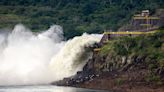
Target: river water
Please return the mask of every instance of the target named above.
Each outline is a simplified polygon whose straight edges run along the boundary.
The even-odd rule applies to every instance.
[[[0,92],[109,92],[107,91],[96,90],[86,89],[79,88],[67,87],[63,87],[53,86],[48,85],[44,86],[1,86],[0,88]]]

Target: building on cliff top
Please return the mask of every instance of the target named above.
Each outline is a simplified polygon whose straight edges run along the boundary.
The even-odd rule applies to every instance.
[[[132,29],[129,31],[145,31],[143,32],[147,31],[145,32],[150,31],[151,31],[155,29],[159,28],[159,20],[160,18],[156,16],[150,16],[150,14],[149,10],[144,10],[140,13],[142,14],[137,14],[133,16],[132,20],[131,25],[130,25]],[[125,31],[127,31],[126,29]]]
[[[159,28],[159,24],[160,18],[156,16],[150,16],[150,14],[149,10],[144,10],[139,14],[137,14],[132,17],[132,20],[130,24],[119,30],[117,31],[119,32],[112,32],[110,29],[108,32],[108,30],[104,32],[104,34],[99,44],[101,46],[105,44],[109,40],[116,37],[125,36],[135,36],[149,34],[151,33],[155,33],[155,31],[153,31]],[[97,51],[98,51],[98,49],[94,49]]]

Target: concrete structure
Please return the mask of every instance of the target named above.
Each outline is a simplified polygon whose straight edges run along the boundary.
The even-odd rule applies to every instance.
[[[151,27],[155,27],[158,28],[159,26],[159,20],[160,18],[155,16],[151,16],[148,14],[150,14],[149,10],[143,10],[141,13],[141,14],[134,15],[132,20],[131,27],[132,25],[132,30],[130,31],[134,31],[138,30],[136,31],[140,30],[149,31],[149,29],[153,28]],[[147,30],[144,30],[145,29]]]
[[[106,43],[111,39],[118,37],[125,36],[137,36],[141,35],[152,34],[156,32],[155,30],[159,28],[159,24],[158,26],[159,20],[161,18],[154,16],[150,16],[149,10],[143,10],[141,14],[134,15],[132,21],[131,26],[133,27],[132,29],[127,31],[127,30],[122,31],[120,32],[116,32],[106,31],[102,34],[104,34],[99,44],[100,47],[104,45]],[[93,50],[96,51],[96,52],[100,50],[101,49],[97,48]]]

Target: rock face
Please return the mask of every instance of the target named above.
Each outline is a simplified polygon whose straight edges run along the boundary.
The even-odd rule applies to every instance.
[[[121,92],[163,92],[164,90],[164,82],[163,75],[164,77],[164,73],[163,69],[161,73],[157,72],[152,73],[149,69],[145,62],[147,58],[146,56],[140,57],[142,56],[137,56],[133,55],[128,57],[122,56],[124,57],[119,56],[117,57],[113,57],[110,55],[109,55],[105,57],[98,54],[96,54],[88,63],[85,67],[85,69],[83,70],[88,71],[86,70],[92,71],[92,74],[97,75],[99,75],[92,78],[94,79],[89,79],[88,81],[84,81],[79,83],[74,84],[73,86],[87,88],[100,89],[107,90],[111,90]],[[156,69],[154,70],[158,71],[160,70]]]
[[[52,83],[53,85],[64,86],[75,86],[75,85],[83,83],[87,81],[94,80],[92,79],[100,75],[97,74],[97,76],[94,72],[94,69],[92,65],[91,67],[92,64],[90,60],[85,66],[83,69],[83,71],[81,71],[77,72],[77,74],[73,76],[68,78],[64,78],[63,80]]]
[[[90,88],[99,89],[112,90],[120,92],[164,92],[164,49],[163,51],[164,43],[164,33],[163,31],[156,34],[148,36],[142,37],[128,38],[123,38],[114,40],[108,44],[103,47],[102,47],[100,52],[94,52],[93,56],[92,57],[88,62],[83,69],[83,71],[77,73],[77,75],[73,76],[70,78],[65,79],[62,81],[54,83],[53,84],[79,87]]]

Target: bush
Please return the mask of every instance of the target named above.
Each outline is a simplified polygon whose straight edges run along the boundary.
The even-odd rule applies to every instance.
[[[155,83],[159,85],[163,84],[161,79],[159,75],[156,75],[152,73],[151,73],[147,76],[146,77],[146,81],[151,83]]]
[[[125,80],[124,80],[120,78],[118,78],[118,80],[117,78],[115,82],[117,86],[118,84],[119,86],[125,83]]]
[[[164,59],[160,59],[162,60],[159,60],[159,64],[161,68],[164,68]]]

